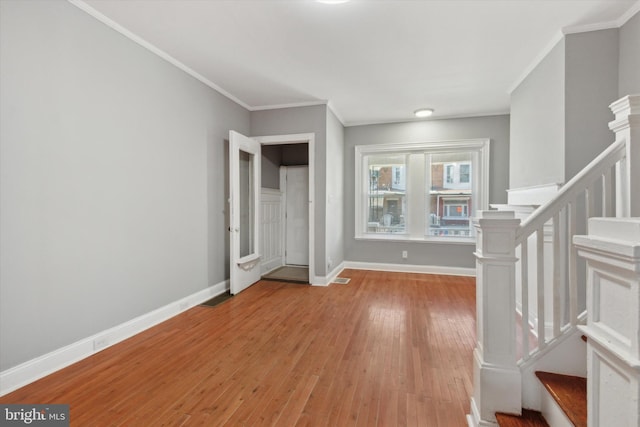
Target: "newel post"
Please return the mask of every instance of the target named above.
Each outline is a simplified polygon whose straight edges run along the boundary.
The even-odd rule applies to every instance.
[[[617,183],[616,188],[616,217],[640,217],[640,94],[636,95],[628,95],[611,104],[610,108],[615,116],[615,120],[609,123],[609,127],[616,135],[616,141],[624,139],[626,143],[626,159],[616,170]]]
[[[495,425],[495,412],[521,413],[522,388],[520,370],[517,365],[516,348],[516,303],[515,296],[516,232],[520,222],[512,211],[483,211],[473,220],[477,235],[476,248],[476,299],[477,343],[474,352],[474,391],[471,400],[471,413],[468,420],[470,425],[477,426]]]
[[[574,236],[573,240],[579,255],[585,259],[587,264],[587,325],[578,327],[587,337],[587,424],[592,427],[625,426],[640,426],[640,218],[590,218],[589,223],[589,235]]]

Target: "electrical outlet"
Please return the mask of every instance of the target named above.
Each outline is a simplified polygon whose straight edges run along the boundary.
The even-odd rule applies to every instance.
[[[107,337],[98,337],[100,338],[96,338],[93,342],[94,351],[98,351],[107,347],[109,344]]]
[[[408,257],[408,251],[404,250],[403,252],[402,250],[402,257],[403,259],[407,259]]]

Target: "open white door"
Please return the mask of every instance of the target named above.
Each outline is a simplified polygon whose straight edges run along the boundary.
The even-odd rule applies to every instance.
[[[254,140],[234,131],[230,131],[229,142],[230,200],[230,293],[235,295],[260,280],[259,228],[259,217],[261,178],[261,144]]]

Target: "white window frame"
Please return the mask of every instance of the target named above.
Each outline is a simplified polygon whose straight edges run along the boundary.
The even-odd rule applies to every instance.
[[[365,160],[367,155],[384,154],[412,154],[436,154],[457,151],[471,152],[473,156],[471,169],[473,201],[472,210],[469,214],[470,221],[479,211],[488,209],[489,199],[489,183],[490,139],[486,138],[473,139],[406,143],[394,143],[375,145],[360,145],[355,147],[355,239],[372,240],[431,242],[454,243],[471,243],[475,241],[475,232],[472,228],[470,237],[445,237],[424,235],[427,223],[426,207],[430,184],[422,177],[411,176],[411,159],[408,159],[405,180],[407,196],[409,203],[408,210],[405,220],[412,222],[406,224],[406,233],[392,233],[388,234],[367,232],[367,218],[366,214],[368,187],[368,169]]]

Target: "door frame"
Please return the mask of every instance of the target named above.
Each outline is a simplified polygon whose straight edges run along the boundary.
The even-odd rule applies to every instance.
[[[309,270],[309,283],[313,284],[315,277],[315,184],[315,133],[302,133],[298,134],[281,135],[265,136],[261,136],[251,137],[264,145],[300,144],[303,143],[308,143],[309,191]]]

